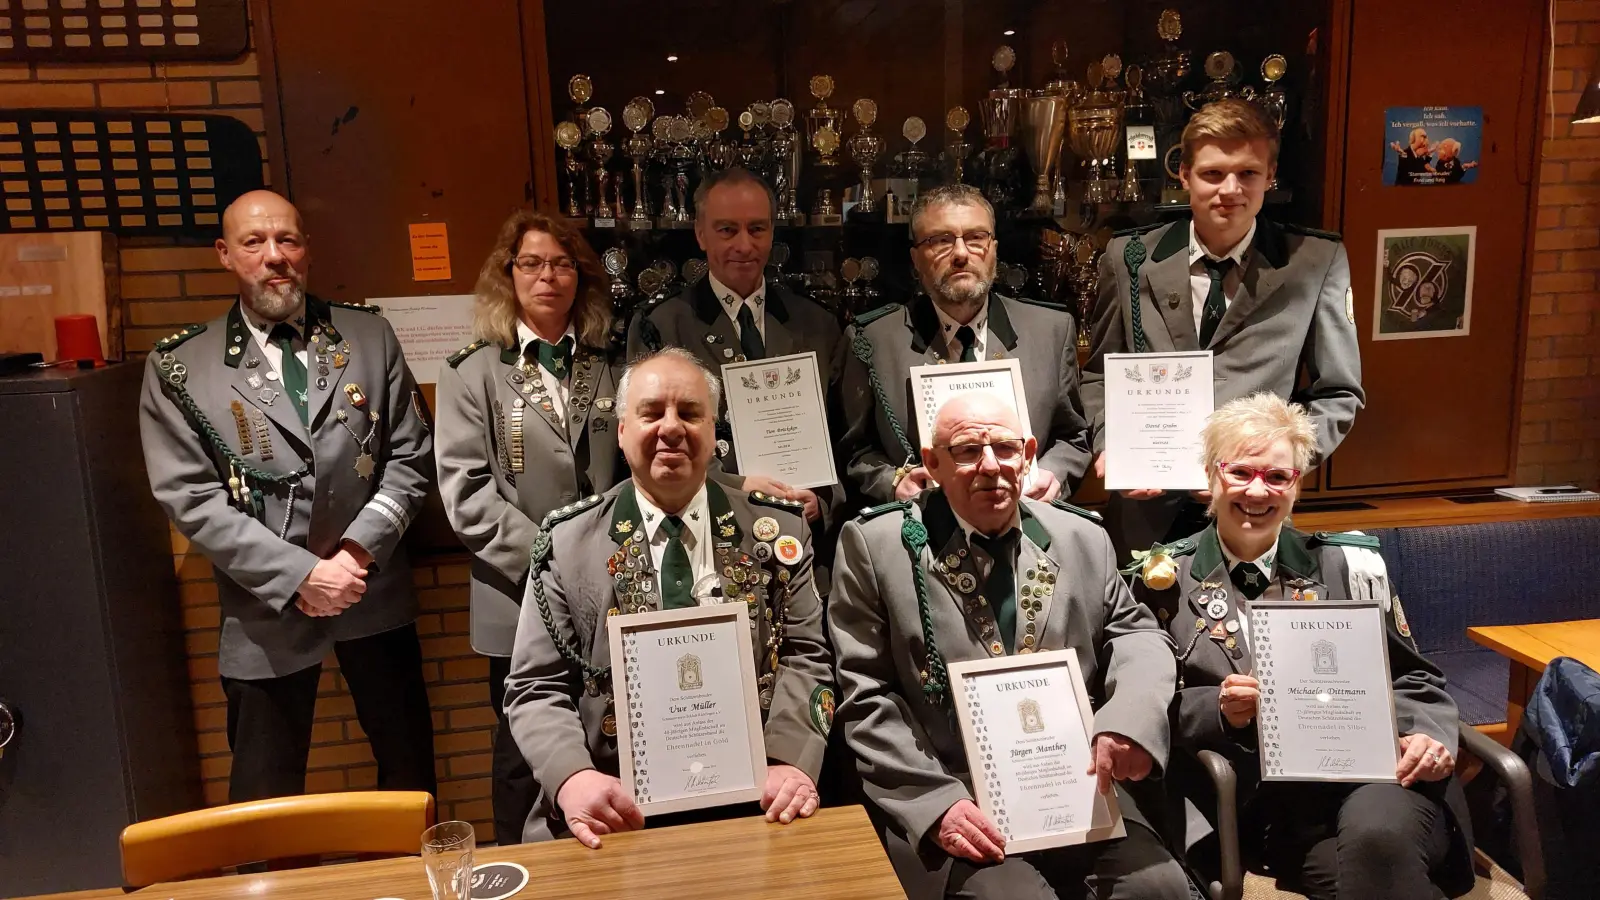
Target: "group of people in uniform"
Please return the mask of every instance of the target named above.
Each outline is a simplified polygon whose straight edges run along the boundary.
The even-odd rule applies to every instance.
[[[191,546],[213,562],[222,606],[219,666],[227,697],[233,801],[302,792],[320,664],[333,649],[378,762],[380,789],[433,789],[432,739],[403,533],[436,480],[453,527],[471,555],[472,647],[488,658],[498,727],[492,773],[497,840],[574,838],[589,846],[646,823],[619,774],[616,717],[606,622],[610,615],[729,602],[748,603],[768,767],[759,811],[784,826],[831,802],[864,802],[910,897],[1189,897],[1189,882],[1216,867],[1214,805],[1191,753],[1211,748],[1240,769],[1244,842],[1254,861],[1312,897],[1428,897],[1471,886],[1454,766],[1456,714],[1438,671],[1419,654],[1369,537],[1299,533],[1286,524],[1304,473],[1337,446],[1363,403],[1348,265],[1338,238],[1258,216],[1277,158],[1278,132],[1250,103],[1223,100],[1195,114],[1182,141],[1193,219],[1118,235],[1103,258],[1090,361],[1080,372],[1069,311],[997,293],[995,215],[980,193],[959,183],[922,192],[913,211],[911,258],[923,292],[840,324],[823,308],[764,277],[775,218],[772,189],[741,168],[707,175],[697,189],[695,229],[709,277],[616,323],[596,253],[564,218],[524,209],[507,220],[478,277],[474,340],[442,366],[432,421],[388,325],[363,307],[324,302],[306,293],[310,246],[298,212],[282,196],[253,191],[230,206],[217,252],[239,281],[240,301],[222,318],[163,339],[150,356],[142,401],[143,444],[153,490]],[[1388,610],[1401,761],[1395,784],[1258,784],[1247,604],[1259,599],[1372,599]],[[1126,838],[1011,856],[1004,835],[979,807],[952,706],[949,664],[1063,648],[1075,651],[1094,707],[1093,778],[1120,801]],[[1109,352],[1210,349],[1218,409],[1205,431],[1209,492],[1114,494],[1105,518],[1066,502],[1104,451],[1103,357]],[[826,368],[841,483],[810,491],[737,470],[717,375],[720,364],[811,351]],[[925,442],[910,414],[908,368],[916,364],[1017,358],[1028,386],[1028,434],[1014,409],[980,394],[949,399]],[[1160,542],[1166,566],[1122,569],[1131,551]],[[751,812],[736,807],[653,818],[650,825]]]

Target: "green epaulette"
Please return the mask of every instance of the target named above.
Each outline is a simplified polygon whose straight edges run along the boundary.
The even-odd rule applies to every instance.
[[[461,362],[483,347],[488,346],[493,342],[486,339],[480,339],[464,347],[447,357],[446,362],[452,368],[458,367]]]
[[[756,504],[784,510],[791,513],[803,514],[804,506],[802,502],[790,500],[773,496],[760,491],[751,491],[748,495],[750,501]]]
[[[1318,229],[1293,223],[1281,223],[1281,227],[1286,231],[1330,240],[1342,243],[1342,235],[1336,232]]]
[[[205,324],[193,324],[184,327],[181,331],[159,340],[154,345],[154,350],[158,352],[167,352],[205,331],[207,327]]]
[[[332,307],[337,307],[365,312],[371,314],[380,314],[380,308],[373,305],[357,304],[335,301],[323,301]]]
[[[548,533],[553,527],[561,522],[574,517],[588,509],[598,505],[603,498],[597,494],[593,494],[573,503],[550,511],[543,519],[540,526],[542,532]]]
[[[1156,222],[1153,223],[1116,231],[1113,233],[1113,237],[1124,237],[1139,234],[1141,235],[1159,228],[1167,222]]]
[[[1317,531],[1313,533],[1308,541],[1308,546],[1326,545],[1339,546],[1360,547],[1376,551],[1380,549],[1381,543],[1379,539],[1373,536],[1340,532]]]
[[[1186,537],[1167,545],[1164,545],[1167,555],[1174,557],[1189,555],[1195,553],[1198,548],[1198,541],[1192,536]]]
[[[890,303],[856,315],[853,322],[857,327],[864,327],[872,322],[893,312],[904,308],[902,304],[896,303]]]
[[[1058,498],[1050,503],[1054,507],[1069,512],[1099,524],[1103,523],[1103,516],[1098,513],[1075,505]]]
[[[1065,304],[1057,303],[1026,296],[1017,296],[1012,298],[1027,304],[1048,309],[1053,311],[1062,312],[1073,313],[1072,308]]]
[[[896,510],[909,511],[913,504],[908,500],[896,500],[864,509],[857,516],[857,521],[866,521],[871,519]]]

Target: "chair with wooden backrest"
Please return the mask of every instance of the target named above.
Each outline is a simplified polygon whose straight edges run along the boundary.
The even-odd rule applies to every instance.
[[[435,823],[434,797],[426,792],[368,791],[273,798],[189,812],[127,826],[120,837],[124,885],[132,889],[186,878],[247,863],[336,854],[408,855],[420,853],[422,833]]]

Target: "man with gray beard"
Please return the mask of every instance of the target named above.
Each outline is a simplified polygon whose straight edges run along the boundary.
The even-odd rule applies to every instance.
[[[285,198],[266,190],[242,195],[225,211],[218,259],[238,280],[239,300],[217,321],[190,326],[156,343],[148,361],[141,402],[141,439],[153,493],[185,538],[214,568],[221,610],[217,665],[228,704],[227,732],[231,750],[230,802],[303,793],[321,665],[332,649],[377,762],[377,789],[435,791],[432,726],[416,629],[417,601],[402,535],[423,504],[434,469],[428,419],[394,333],[373,308],[332,303],[305,294],[310,245],[298,212]]]
[[[1018,359],[1026,389],[1029,423],[1038,442],[1037,464],[1025,481],[1025,496],[1044,502],[1071,496],[1089,464],[1087,426],[1079,396],[1074,318],[1063,308],[1004,296],[992,290],[998,256],[993,208],[976,188],[955,183],[921,193],[911,213],[912,261],[925,292],[905,304],[892,304],[858,316],[843,337],[844,360],[833,410],[844,478],[865,504],[911,498],[933,483],[919,461],[921,448],[908,369],[916,365]]]

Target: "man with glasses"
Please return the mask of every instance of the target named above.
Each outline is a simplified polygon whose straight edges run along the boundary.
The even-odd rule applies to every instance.
[[[311,253],[299,212],[283,196],[253,190],[227,207],[216,247],[221,263],[238,281],[239,300],[217,321],[188,327],[156,344],[148,359],[141,404],[141,437],[152,490],[179,532],[213,565],[221,609],[218,666],[227,703],[227,735],[232,753],[230,802],[302,793],[322,662],[333,651],[375,755],[379,790],[435,790],[432,725],[415,622],[418,606],[403,535],[422,505],[435,468],[427,417],[392,328],[370,308],[326,302],[305,293]]]
[[[1140,813],[1160,799],[1157,779],[1166,765],[1169,742],[1167,711],[1174,685],[1171,642],[1123,583],[1104,531],[1073,506],[1024,499],[1021,485],[1036,460],[1037,440],[1022,434],[1017,413],[989,394],[969,393],[950,398],[938,412],[931,448],[921,450],[921,463],[940,487],[869,509],[842,530],[829,617],[841,694],[835,720],[856,757],[875,823],[904,890],[913,900],[959,896],[1011,900],[1094,897],[1188,900],[1186,877]],[[949,664],[1062,648],[1075,651],[1095,706],[1092,771],[1103,794],[1115,790],[1128,833],[1123,839],[1013,855],[1007,853],[1005,837],[974,801],[970,762],[954,719]]]
[[[1276,169],[1279,131],[1254,103],[1235,99],[1208,104],[1191,118],[1183,133],[1181,178],[1190,198],[1192,220],[1138,229],[1113,238],[1101,260],[1091,356],[1084,369],[1083,400],[1095,432],[1096,473],[1104,476],[1105,428],[1104,372],[1106,354],[1211,350],[1216,405],[1263,390],[1304,403],[1317,425],[1316,462],[1328,457],[1343,439],[1364,402],[1349,266],[1339,235],[1277,223],[1259,215]],[[1140,489],[1112,493],[1107,506],[1107,525],[1120,556],[1192,534],[1204,526],[1207,494]]]
[[[849,484],[870,503],[910,498],[933,484],[931,473],[918,460],[919,432],[913,420],[909,368],[918,365],[1018,358],[1026,387],[1029,419],[1039,442],[1038,466],[1025,488],[1027,497],[1047,502],[1071,494],[1088,467],[1088,432],[1079,397],[1074,320],[1064,309],[1003,296],[993,290],[998,254],[993,208],[977,189],[958,183],[921,193],[911,213],[912,261],[926,295],[858,316],[845,334],[842,368],[834,414],[842,420],[834,431]]]

